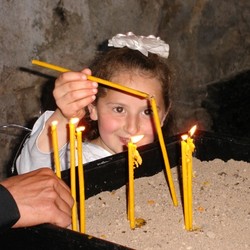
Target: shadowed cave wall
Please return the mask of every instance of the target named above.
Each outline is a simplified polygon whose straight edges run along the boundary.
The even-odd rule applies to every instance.
[[[172,96],[172,107],[168,128],[164,128],[164,132],[169,136],[186,131],[195,123],[200,129],[238,136],[249,137],[249,80],[250,58],[250,2],[246,0],[240,1],[231,0],[227,1],[185,1],[167,0],[147,1],[143,0],[133,1],[97,0],[53,1],[23,0],[0,1],[0,54],[0,85],[0,108],[1,112],[0,123],[0,138],[1,156],[0,179],[6,176],[7,172],[10,168],[25,131],[16,127],[2,127],[6,125],[15,124],[20,126],[31,127],[34,122],[44,110],[54,107],[52,93],[54,81],[58,74],[45,69],[38,68],[31,65],[31,59],[38,59],[75,70],[80,70],[91,62],[98,46],[105,40],[118,33],[125,33],[132,30],[135,34],[144,35],[154,34],[170,44],[170,51],[169,62],[173,67],[175,74]]]

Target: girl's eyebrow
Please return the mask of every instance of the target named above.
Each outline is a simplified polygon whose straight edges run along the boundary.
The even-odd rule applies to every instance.
[[[115,102],[107,102],[108,105],[127,105],[125,103]]]

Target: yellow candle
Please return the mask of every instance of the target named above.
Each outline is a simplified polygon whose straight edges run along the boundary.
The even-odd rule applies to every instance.
[[[130,221],[130,228],[133,229],[135,228],[135,221],[134,202],[134,164],[134,160],[133,156],[134,154],[134,150],[136,150],[136,146],[131,142],[129,142],[128,145],[128,160],[129,164],[128,168],[129,176],[129,181],[128,204],[128,217]]]
[[[78,118],[74,118],[70,119],[69,127],[70,133],[70,174],[71,192],[72,196],[74,200],[74,204],[72,210],[72,229],[75,231],[77,231],[77,213],[76,194],[76,182],[75,163],[75,127],[79,120]]]
[[[36,60],[32,60],[32,64],[40,66],[46,68],[60,72],[67,72],[71,70],[62,67],[47,63],[42,61]]]
[[[193,139],[189,138],[187,140],[187,177],[188,195],[188,203],[189,205],[188,209],[189,217],[188,215],[189,223],[189,230],[192,230],[193,220],[193,207],[192,202],[193,204],[192,189],[192,177],[193,173],[192,160],[192,154],[194,150],[195,146],[194,147]]]
[[[79,127],[76,129],[77,133],[77,144],[78,162],[78,172],[79,186],[79,190],[80,208],[80,231],[81,233],[85,233],[86,228],[85,217],[85,195],[84,176],[83,166],[82,153],[82,131],[86,130],[85,129],[85,127]]]
[[[162,153],[165,165],[167,175],[169,184],[170,190],[172,196],[173,202],[175,206],[178,206],[178,203],[174,185],[172,177],[172,175],[169,162],[166,148],[162,133],[158,112],[155,99],[156,98],[152,97],[150,99],[151,106],[153,113],[154,122],[158,136],[159,141],[161,148]]]
[[[54,162],[55,166],[56,174],[59,178],[61,178],[60,161],[58,145],[58,139],[57,130],[57,126],[58,122],[57,121],[53,121],[51,125],[52,142],[54,158]]]
[[[132,94],[143,98],[148,98],[149,96],[148,94],[131,88],[124,86],[120,84],[111,82],[103,79],[88,75],[88,77],[87,75],[88,80],[100,83],[107,86]],[[67,72],[71,70],[61,67],[51,64],[37,60],[32,60],[32,64],[36,65],[50,69],[61,72]]]
[[[184,135],[183,134],[181,143],[182,161],[182,171],[183,189],[184,211],[185,225],[185,229],[188,230],[192,230],[193,226],[193,207],[192,202],[193,204],[192,189],[192,177],[193,173],[192,166],[192,154],[195,148],[195,146],[191,137],[194,133],[196,129],[196,126],[195,126],[191,128],[189,132],[189,137],[188,135]]]
[[[130,221],[130,228],[133,229],[134,229],[136,225],[135,220],[135,215],[134,206],[135,202],[134,191],[134,168],[137,167],[142,164],[142,159],[138,151],[137,152],[137,147],[135,143],[139,142],[144,136],[145,135],[136,135],[138,136],[133,136],[128,143],[128,163],[129,181],[128,204],[128,218]]]
[[[189,197],[188,196],[189,201],[189,220],[190,230],[192,230],[193,220],[193,210],[192,199],[193,201],[192,192],[192,179],[193,175],[192,158],[192,153],[194,152],[195,146],[191,137],[193,136],[197,128],[196,124],[195,126],[192,127],[189,132],[189,136],[187,139],[188,150],[187,154],[189,158],[187,162],[188,166],[187,165],[188,173],[188,185],[189,193],[188,191]]]
[[[135,95],[144,98],[148,98],[149,96],[148,94],[131,88],[121,85],[120,84],[111,82],[103,79],[88,75],[88,77],[87,75],[88,80],[94,81],[102,84],[119,90]]]
[[[189,193],[188,184],[188,179],[187,160],[187,148],[188,146],[186,140],[188,136],[189,135],[183,135],[182,138],[181,144],[182,162],[182,174],[183,192],[183,199],[184,211],[184,215],[185,229],[188,230],[190,229],[190,223],[189,214],[190,216],[189,209],[189,200],[188,191]]]

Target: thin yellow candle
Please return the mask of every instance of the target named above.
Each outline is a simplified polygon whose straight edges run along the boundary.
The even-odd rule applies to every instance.
[[[67,72],[71,70],[62,67],[51,64],[38,60],[32,60],[32,64],[46,68],[60,72]]]
[[[188,218],[189,220],[189,230],[192,230],[193,226],[193,204],[192,185],[193,170],[192,161],[192,153],[194,152],[195,146],[191,137],[188,137],[187,140],[187,177],[188,195],[188,202],[189,206],[188,210],[189,214]],[[190,136],[194,136],[193,135],[196,129],[196,126],[193,126],[189,132]]]
[[[72,229],[75,231],[77,231],[77,213],[76,194],[76,186],[75,159],[75,131],[76,123],[78,123],[79,119],[77,118],[72,118],[69,123],[70,137],[70,174],[71,192],[72,196],[74,200],[74,204],[72,208]]]
[[[59,154],[58,143],[57,126],[58,122],[57,121],[53,121],[51,125],[52,142],[54,158],[54,162],[55,166],[56,174],[60,179],[61,177],[60,160]]]
[[[87,75],[88,80],[94,81],[102,84],[128,93],[144,98],[148,98],[150,96],[146,93],[142,92],[138,90],[133,89],[119,84],[118,83],[114,83],[103,79],[88,75],[88,77]]]
[[[193,215],[192,213],[193,208],[192,201],[193,197],[192,199],[192,153],[190,148],[190,144],[189,139],[191,138],[188,138],[187,141],[187,180],[188,198],[187,196],[188,202],[188,210],[189,216],[188,214],[189,226],[189,230],[192,230],[193,218],[192,219]]]
[[[137,149],[137,147],[135,143],[139,142],[143,137],[145,135],[136,135],[138,136],[133,136],[128,143],[128,165],[129,179],[129,183],[128,190],[129,188],[128,197],[128,218],[130,221],[130,228],[133,229],[134,229],[136,225],[135,220],[135,213],[134,208],[135,204],[134,185],[134,167],[142,164],[142,160]]]
[[[182,168],[183,190],[184,209],[185,225],[185,229],[190,231],[193,227],[193,207],[192,202],[193,204],[192,189],[192,177],[193,173],[192,166],[192,154],[195,148],[192,137],[196,129],[196,125],[190,129],[189,134],[190,135],[184,135],[180,138],[182,138],[181,144],[182,160]]]
[[[169,184],[170,190],[172,196],[173,204],[178,207],[178,203],[174,185],[172,177],[172,175],[169,162],[166,148],[162,133],[158,112],[155,99],[156,98],[152,97],[150,99],[151,106],[153,113],[154,122],[158,136],[159,141],[161,148],[162,153],[165,165],[167,175]]]
[[[132,94],[143,98],[148,98],[149,96],[148,94],[122,85],[117,83],[110,82],[110,81],[99,78],[92,76],[88,75],[87,78],[88,80],[100,83],[107,86]],[[37,60],[32,60],[32,64],[36,65],[50,69],[61,72],[67,72],[71,70],[61,67],[51,64]]]
[[[78,162],[78,172],[79,186],[79,190],[80,208],[80,231],[81,233],[85,233],[86,228],[85,217],[85,195],[84,176],[83,166],[82,153],[82,131],[86,130],[84,129],[86,128],[82,126],[77,128],[76,127],[77,137],[77,144]]]
[[[128,168],[129,176],[129,184],[128,189],[129,187],[128,198],[128,217],[130,221],[130,228],[133,229],[135,228],[135,221],[134,202],[134,165],[133,152],[136,148],[136,146],[131,142],[129,142],[128,145],[128,158],[129,164]]]
[[[184,211],[184,215],[185,229],[188,230],[190,229],[190,220],[189,216],[190,216],[189,210],[189,206],[188,191],[189,193],[188,185],[188,181],[187,162],[187,148],[188,146],[186,141],[188,137],[188,135],[183,135],[182,138],[181,144],[182,162],[182,174],[183,192],[183,199]]]

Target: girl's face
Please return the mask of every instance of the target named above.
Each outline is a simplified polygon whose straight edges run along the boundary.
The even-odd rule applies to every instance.
[[[113,154],[123,152],[126,148],[130,137],[137,135],[145,135],[137,144],[138,147],[153,142],[155,132],[153,118],[150,105],[148,100],[144,99],[112,89],[108,89],[106,96],[99,98],[96,106],[89,104],[90,116],[92,120],[98,120],[98,125],[100,136],[92,142],[102,147]],[[161,92],[162,90],[160,82],[155,78],[151,78],[135,73],[132,75],[125,72],[121,72],[113,77],[110,81],[122,84],[131,88],[147,93],[151,96],[154,96],[156,100],[159,115],[162,125],[166,115],[164,103]]]

